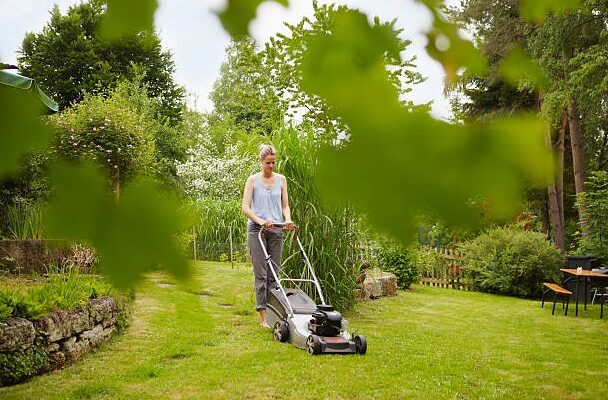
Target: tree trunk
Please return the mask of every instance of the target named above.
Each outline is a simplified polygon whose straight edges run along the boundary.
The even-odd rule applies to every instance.
[[[585,184],[586,174],[584,150],[580,116],[577,104],[573,99],[568,107],[568,117],[570,132],[570,138],[572,153],[575,187],[577,196],[581,193],[585,192]],[[584,210],[584,204],[579,203],[578,213],[582,237],[588,237],[587,227]]]
[[[540,220],[542,227],[542,231],[548,235],[551,235],[552,229],[549,217],[548,199],[548,195],[547,191],[541,191],[541,198],[542,206],[540,209]]]
[[[553,176],[549,177],[547,187],[549,219],[553,235],[555,245],[563,252],[565,251],[565,245],[563,208],[560,209],[559,204],[559,198],[556,181],[560,181],[559,176],[563,174],[563,168],[560,168],[559,163],[560,156],[558,155],[555,165]],[[546,129],[545,142],[547,146],[554,153],[550,124]],[[560,180],[563,182],[563,175]],[[563,161],[563,154],[561,158]],[[561,196],[563,199],[563,194]]]
[[[557,164],[555,178],[556,188],[561,226],[565,227],[564,191],[564,171],[565,139],[568,120],[568,114],[566,109],[562,114],[562,120],[557,143],[555,147],[557,151]]]

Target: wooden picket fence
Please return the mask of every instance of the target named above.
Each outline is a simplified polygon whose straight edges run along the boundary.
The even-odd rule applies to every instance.
[[[436,286],[461,290],[471,290],[464,278],[462,270],[464,263],[464,257],[459,253],[449,249],[429,249],[429,252],[434,252],[433,257],[429,257],[430,262],[427,264],[422,272],[421,283],[430,286]]]

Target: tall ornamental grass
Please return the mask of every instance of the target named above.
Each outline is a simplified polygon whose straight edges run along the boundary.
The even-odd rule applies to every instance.
[[[338,309],[343,310],[351,308],[354,303],[354,297],[360,266],[357,255],[357,244],[359,240],[356,215],[349,207],[329,206],[323,202],[317,178],[318,159],[317,155],[320,144],[313,139],[312,132],[301,131],[292,128],[279,131],[273,138],[278,154],[278,172],[285,175],[287,179],[292,219],[299,228],[300,236],[306,252],[322,285],[326,301]],[[292,277],[307,277],[301,255],[292,234],[287,234],[283,252],[284,271]],[[314,295],[313,287],[301,287]]]
[[[23,203],[16,203],[16,204],[8,207],[6,215],[8,231],[10,238],[19,240],[32,239],[43,239],[44,235],[44,229],[42,221],[42,208],[39,204]]]
[[[232,235],[232,259],[237,262],[244,261],[247,253],[246,244],[247,226],[245,217],[241,214],[241,198],[227,200],[215,199],[200,199],[196,205],[197,214],[196,235],[196,259],[220,261],[229,261],[231,254],[230,238]]]

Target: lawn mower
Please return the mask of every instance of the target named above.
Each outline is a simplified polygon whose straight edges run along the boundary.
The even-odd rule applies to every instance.
[[[268,288],[268,297],[266,307],[267,312],[266,316],[267,322],[273,329],[273,338],[280,342],[289,342],[296,347],[306,350],[309,354],[314,355],[326,353],[365,354],[367,349],[367,344],[365,336],[348,333],[348,321],[343,318],[339,312],[325,302],[320,283],[308,258],[300,239],[298,229],[294,227],[294,236],[297,242],[305,267],[301,278],[291,278],[286,276],[268,254],[262,239],[265,229],[284,229],[284,224],[276,224],[269,228],[260,229],[258,236],[266,261],[275,281],[272,286]],[[313,286],[320,304],[316,304],[301,287],[306,284]],[[290,287],[285,287],[283,283],[289,283]]]

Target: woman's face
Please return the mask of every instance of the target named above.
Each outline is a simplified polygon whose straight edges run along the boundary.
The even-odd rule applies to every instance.
[[[262,167],[262,171],[267,172],[273,172],[276,162],[276,156],[274,155],[267,155],[261,162]]]

